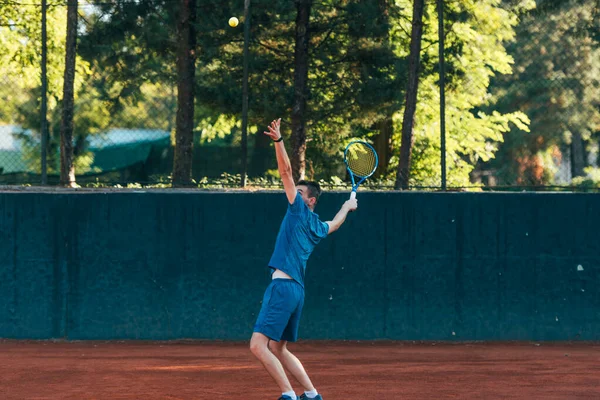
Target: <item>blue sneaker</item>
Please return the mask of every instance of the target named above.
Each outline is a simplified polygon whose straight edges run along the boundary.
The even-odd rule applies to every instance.
[[[296,399],[292,399],[291,397],[287,396],[282,396],[277,400],[298,400],[301,398],[296,397]]]
[[[303,394],[298,398],[301,400],[323,400],[323,399],[319,393],[315,398],[311,399],[309,398],[304,394]]]

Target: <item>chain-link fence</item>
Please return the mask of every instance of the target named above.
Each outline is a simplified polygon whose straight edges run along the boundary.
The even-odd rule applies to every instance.
[[[600,40],[599,3],[594,1],[475,1],[444,2],[447,187],[452,188],[515,189],[590,189],[600,187]],[[179,1],[169,0],[136,2],[118,1],[79,2],[79,17],[73,140],[75,173],[80,186],[125,185],[170,185],[177,128],[177,58]],[[339,1],[312,3],[309,47],[307,105],[303,119],[306,124],[306,176],[334,187],[347,185],[340,151],[352,137],[374,142],[383,162],[370,188],[394,188],[399,157],[413,2]],[[194,148],[191,175],[195,185],[238,186],[244,168],[241,140],[243,37],[243,3],[197,0]],[[39,184],[41,180],[41,6],[36,1],[0,2],[0,184]],[[284,136],[289,139],[292,134],[295,81],[295,32],[296,8],[289,2],[252,1],[249,52],[249,133],[246,171],[251,183],[263,186],[278,185],[274,149],[261,133],[273,118],[284,117]],[[412,146],[410,188],[441,188],[440,129],[437,22],[436,3],[425,3],[419,87]],[[58,184],[60,167],[60,138],[67,2],[48,0],[47,23],[48,184]],[[233,14],[242,20],[238,27],[229,27],[226,22]],[[290,155],[295,140],[286,140]]]

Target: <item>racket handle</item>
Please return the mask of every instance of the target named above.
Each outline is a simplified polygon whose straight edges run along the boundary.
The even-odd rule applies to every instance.
[[[350,195],[350,199],[355,199],[356,197],[356,191],[353,190]]]

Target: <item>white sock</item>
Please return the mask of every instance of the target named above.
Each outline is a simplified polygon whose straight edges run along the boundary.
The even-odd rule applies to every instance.
[[[306,397],[311,398],[315,398],[318,394],[317,390],[315,389],[311,390],[313,391],[305,391],[305,393]]]
[[[288,391],[290,392],[286,392],[282,393],[283,396],[287,396],[294,400],[297,400],[297,397],[294,391]]]

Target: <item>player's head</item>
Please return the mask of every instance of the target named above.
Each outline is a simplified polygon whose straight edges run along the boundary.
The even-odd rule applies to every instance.
[[[303,200],[308,207],[313,211],[315,207],[322,192],[320,185],[317,182],[301,180],[296,185],[296,189],[301,195]]]

